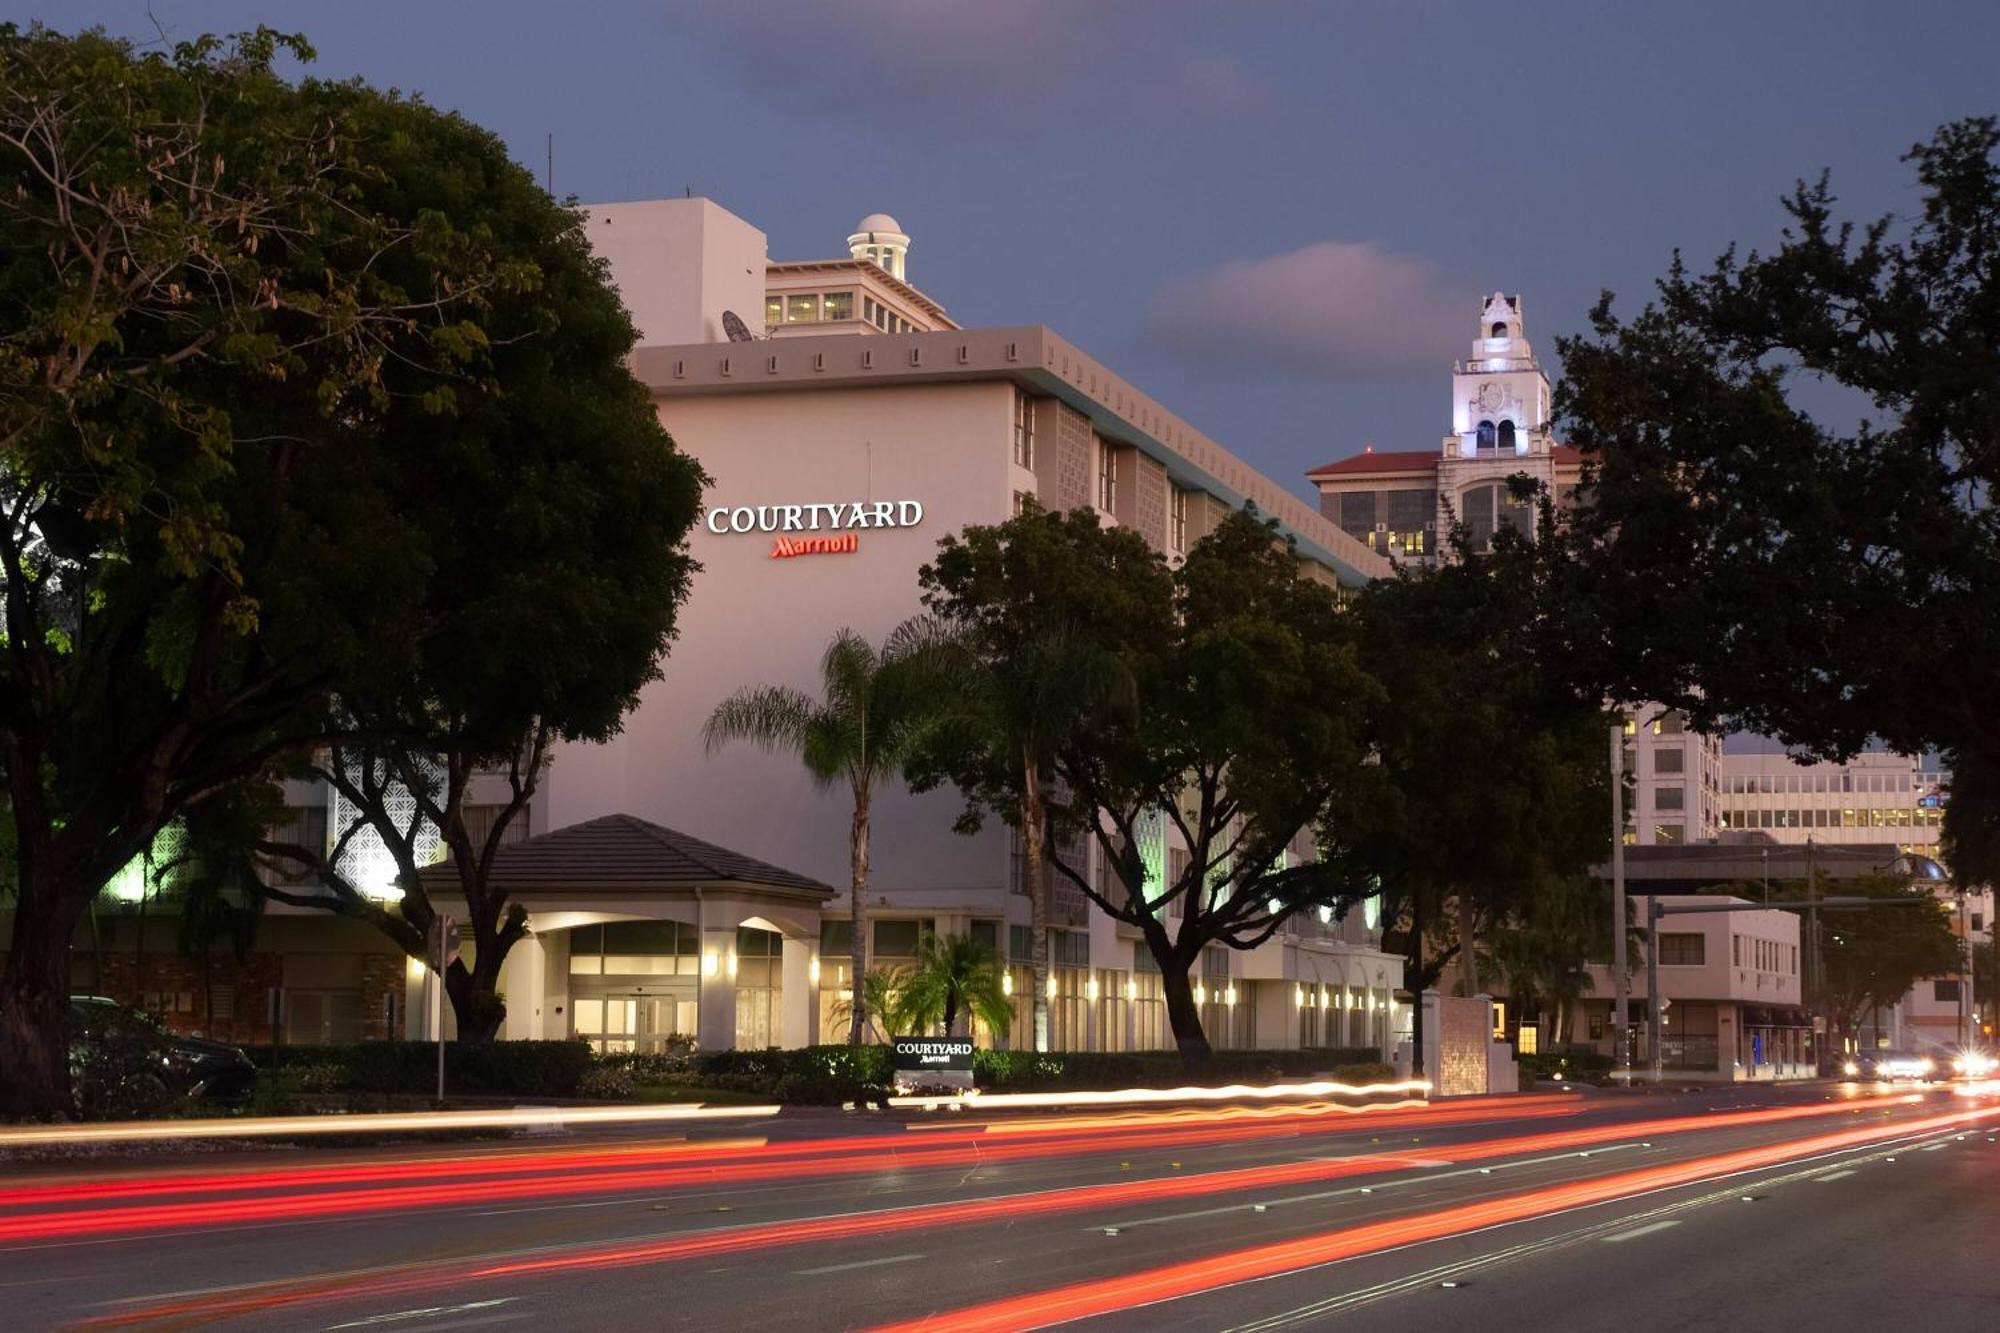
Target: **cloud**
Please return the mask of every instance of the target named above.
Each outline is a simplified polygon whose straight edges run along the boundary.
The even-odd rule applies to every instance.
[[[1230,261],[1211,271],[1169,283],[1151,303],[1145,329],[1147,340],[1207,366],[1269,370],[1335,381],[1388,377],[1440,369],[1476,327],[1478,293],[1452,285],[1427,261],[1388,253],[1372,244],[1326,241],[1265,258]]]
[[[891,111],[937,100],[1041,89],[1068,77],[1084,47],[1079,30],[1103,17],[1096,7],[1044,0],[769,0],[710,3],[705,0],[676,0],[667,11],[676,28],[707,44],[734,67],[752,94],[799,112]]]
[[[1179,103],[1207,113],[1228,116],[1253,114],[1268,109],[1274,101],[1272,88],[1254,75],[1237,59],[1226,56],[1211,56],[1191,60],[1182,65],[1178,77],[1169,90]]]

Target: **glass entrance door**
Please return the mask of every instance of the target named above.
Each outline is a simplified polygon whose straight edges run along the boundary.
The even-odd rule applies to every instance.
[[[698,1011],[695,1001],[668,995],[613,994],[597,998],[577,998],[573,1003],[574,1035],[587,1041],[600,1053],[660,1052],[666,1049],[667,1038],[676,1034],[694,1035]]]

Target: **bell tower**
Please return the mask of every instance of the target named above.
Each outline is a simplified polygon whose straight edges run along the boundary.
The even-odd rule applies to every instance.
[[[1443,451],[1447,458],[1501,458],[1548,454],[1551,388],[1525,337],[1520,297],[1497,292],[1484,300],[1470,359],[1455,364],[1453,379],[1453,434],[1445,437]]]

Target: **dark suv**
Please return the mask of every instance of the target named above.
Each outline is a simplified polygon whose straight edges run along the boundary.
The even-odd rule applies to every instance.
[[[247,1099],[255,1083],[255,1067],[239,1048],[216,1041],[173,1035],[144,1013],[104,997],[72,997],[70,1004],[70,1056],[72,1084],[79,1111],[88,1117],[152,1113],[181,1098],[236,1102]]]

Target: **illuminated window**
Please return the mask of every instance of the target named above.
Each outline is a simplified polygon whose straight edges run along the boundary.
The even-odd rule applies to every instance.
[[[1538,1051],[1538,1028],[1528,1025],[1523,1025],[1518,1029],[1516,1045],[1517,1053],[1535,1055]]]
[[[1186,534],[1187,514],[1187,492],[1173,486],[1170,491],[1169,526],[1169,540],[1170,550],[1177,554],[1185,553],[1187,546]]]
[[[783,309],[783,298],[778,296],[767,297],[765,319],[767,327],[777,325],[783,322],[784,318]]]
[[[1682,845],[1685,840],[1685,829],[1683,823],[1677,822],[1655,823],[1653,831],[1655,845]]]
[[[1106,441],[1098,441],[1098,506],[1107,513],[1115,512],[1117,495],[1116,488],[1116,460],[1114,446]]]
[[[786,322],[817,322],[821,319],[819,294],[790,295],[786,302]]]
[[[842,291],[825,293],[822,303],[822,319],[829,321],[840,321],[849,320],[854,317],[854,293]]]

